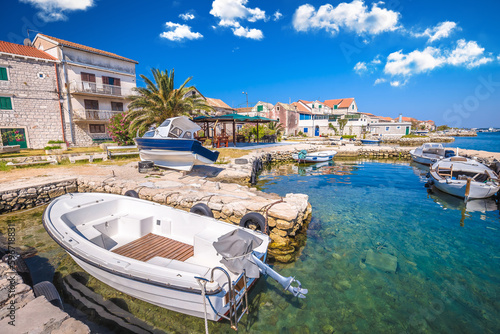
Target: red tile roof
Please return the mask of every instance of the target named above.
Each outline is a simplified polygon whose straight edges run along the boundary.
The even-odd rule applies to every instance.
[[[207,97],[206,99],[208,104],[213,107],[218,108],[231,109],[233,109],[221,100],[219,99],[209,98]]]
[[[11,43],[3,41],[0,41],[0,52],[5,53],[18,55],[36,58],[40,59],[44,59],[54,61],[58,60],[47,53],[36,48],[31,46],[26,46],[18,44]]]
[[[253,107],[244,107],[242,108],[237,108],[235,109],[237,113],[246,113],[251,112]]]
[[[402,121],[405,122],[420,122],[416,119],[411,117],[402,117]],[[399,121],[399,117],[397,117],[392,120]]]
[[[354,99],[355,98],[345,98],[347,99],[342,99],[342,102],[340,104],[338,108],[347,108],[353,103]]]
[[[300,103],[296,102],[293,102],[292,105],[295,106],[297,111],[303,113],[311,113],[305,106]],[[304,100],[300,100],[298,101],[302,101]]]
[[[339,108],[347,108],[351,105],[354,100],[354,98],[347,98],[343,99],[336,99],[326,100],[325,99],[324,104],[333,109],[335,104]]]
[[[42,36],[59,44],[65,46],[69,47],[99,54],[119,59],[135,63],[137,64],[138,62],[134,60],[117,55],[113,53],[101,50],[83,45],[67,41],[57,38],[53,37],[43,34],[39,34],[36,36]]]

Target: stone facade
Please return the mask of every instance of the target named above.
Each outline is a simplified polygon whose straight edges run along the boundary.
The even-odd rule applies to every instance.
[[[0,67],[6,68],[8,73],[8,80],[0,82],[0,97],[10,97],[12,104],[12,110],[0,109],[0,129],[24,129],[27,144],[28,148],[40,149],[46,146],[49,140],[62,140],[63,138],[55,69],[54,62],[30,58],[16,57],[1,55],[0,60]]]

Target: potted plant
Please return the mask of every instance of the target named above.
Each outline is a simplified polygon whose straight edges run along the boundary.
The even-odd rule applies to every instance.
[[[46,146],[44,149],[46,154],[49,155],[59,155],[63,154],[63,149],[60,147],[62,146]]]
[[[55,145],[53,146],[58,146],[64,151],[68,150],[68,148],[67,143],[61,140],[51,140],[49,141],[48,142],[48,146]]]

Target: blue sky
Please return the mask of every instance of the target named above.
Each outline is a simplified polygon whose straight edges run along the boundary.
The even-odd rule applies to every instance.
[[[275,1],[253,0],[177,1],[82,0],[10,0],[6,5],[9,16],[3,15],[0,31],[0,40],[22,43],[28,29],[108,51],[139,61],[136,73],[149,75],[151,68],[175,69],[176,87],[192,75],[192,83],[207,97],[220,98],[232,107],[246,106],[246,98],[242,91],[248,92],[250,104],[259,101],[278,102],[355,97],[360,111],[393,117],[401,114],[423,120],[432,119],[438,124],[463,127],[500,127],[500,38],[499,1],[419,0],[389,0],[385,2],[353,0],[335,1],[279,0]]]

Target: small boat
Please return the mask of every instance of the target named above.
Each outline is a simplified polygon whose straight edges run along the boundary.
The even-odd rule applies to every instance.
[[[333,158],[337,153],[337,152],[333,150],[327,151],[323,151],[311,153],[309,153],[305,150],[303,150],[298,153],[294,154],[292,154],[292,158],[298,162],[323,162],[328,161],[333,159]]]
[[[417,148],[410,151],[410,153],[412,160],[418,163],[427,165],[431,165],[442,159],[454,156],[455,154],[453,150],[446,150],[441,143],[424,143],[423,145]]]
[[[381,142],[381,140],[379,139],[360,139],[360,141],[364,144],[376,144]]]
[[[290,277],[284,278],[266,265],[267,249],[270,239],[267,234],[217,220],[208,216],[209,207],[201,203],[205,215],[187,212],[137,198],[134,191],[132,197],[99,193],[84,193],[66,194],[53,200],[43,214],[43,224],[49,235],[74,259],[77,264],[91,275],[108,285],[131,296],[170,310],[214,321],[228,319],[236,328],[240,316],[248,310],[239,308],[243,304],[248,305],[248,290],[256,281],[262,272],[272,277],[295,296],[305,298],[307,290],[301,288],[300,282]],[[262,216],[251,212],[242,218],[244,225],[253,219],[259,220]],[[292,286],[295,281],[299,286]]]
[[[202,146],[200,142],[194,138],[194,134],[202,128],[184,116],[166,119],[158,128],[148,131],[141,137],[134,138],[134,140],[139,150],[139,154],[142,161],[153,161],[156,166],[164,167],[179,170],[190,171],[194,165],[205,164],[211,164],[215,162],[219,156],[219,152],[210,150]]]
[[[440,190],[449,194],[467,199],[478,199],[491,197],[497,193],[500,188],[500,181],[498,175],[492,170],[486,166],[474,160],[459,156],[446,158],[439,161],[432,165],[429,173],[430,183]]]

